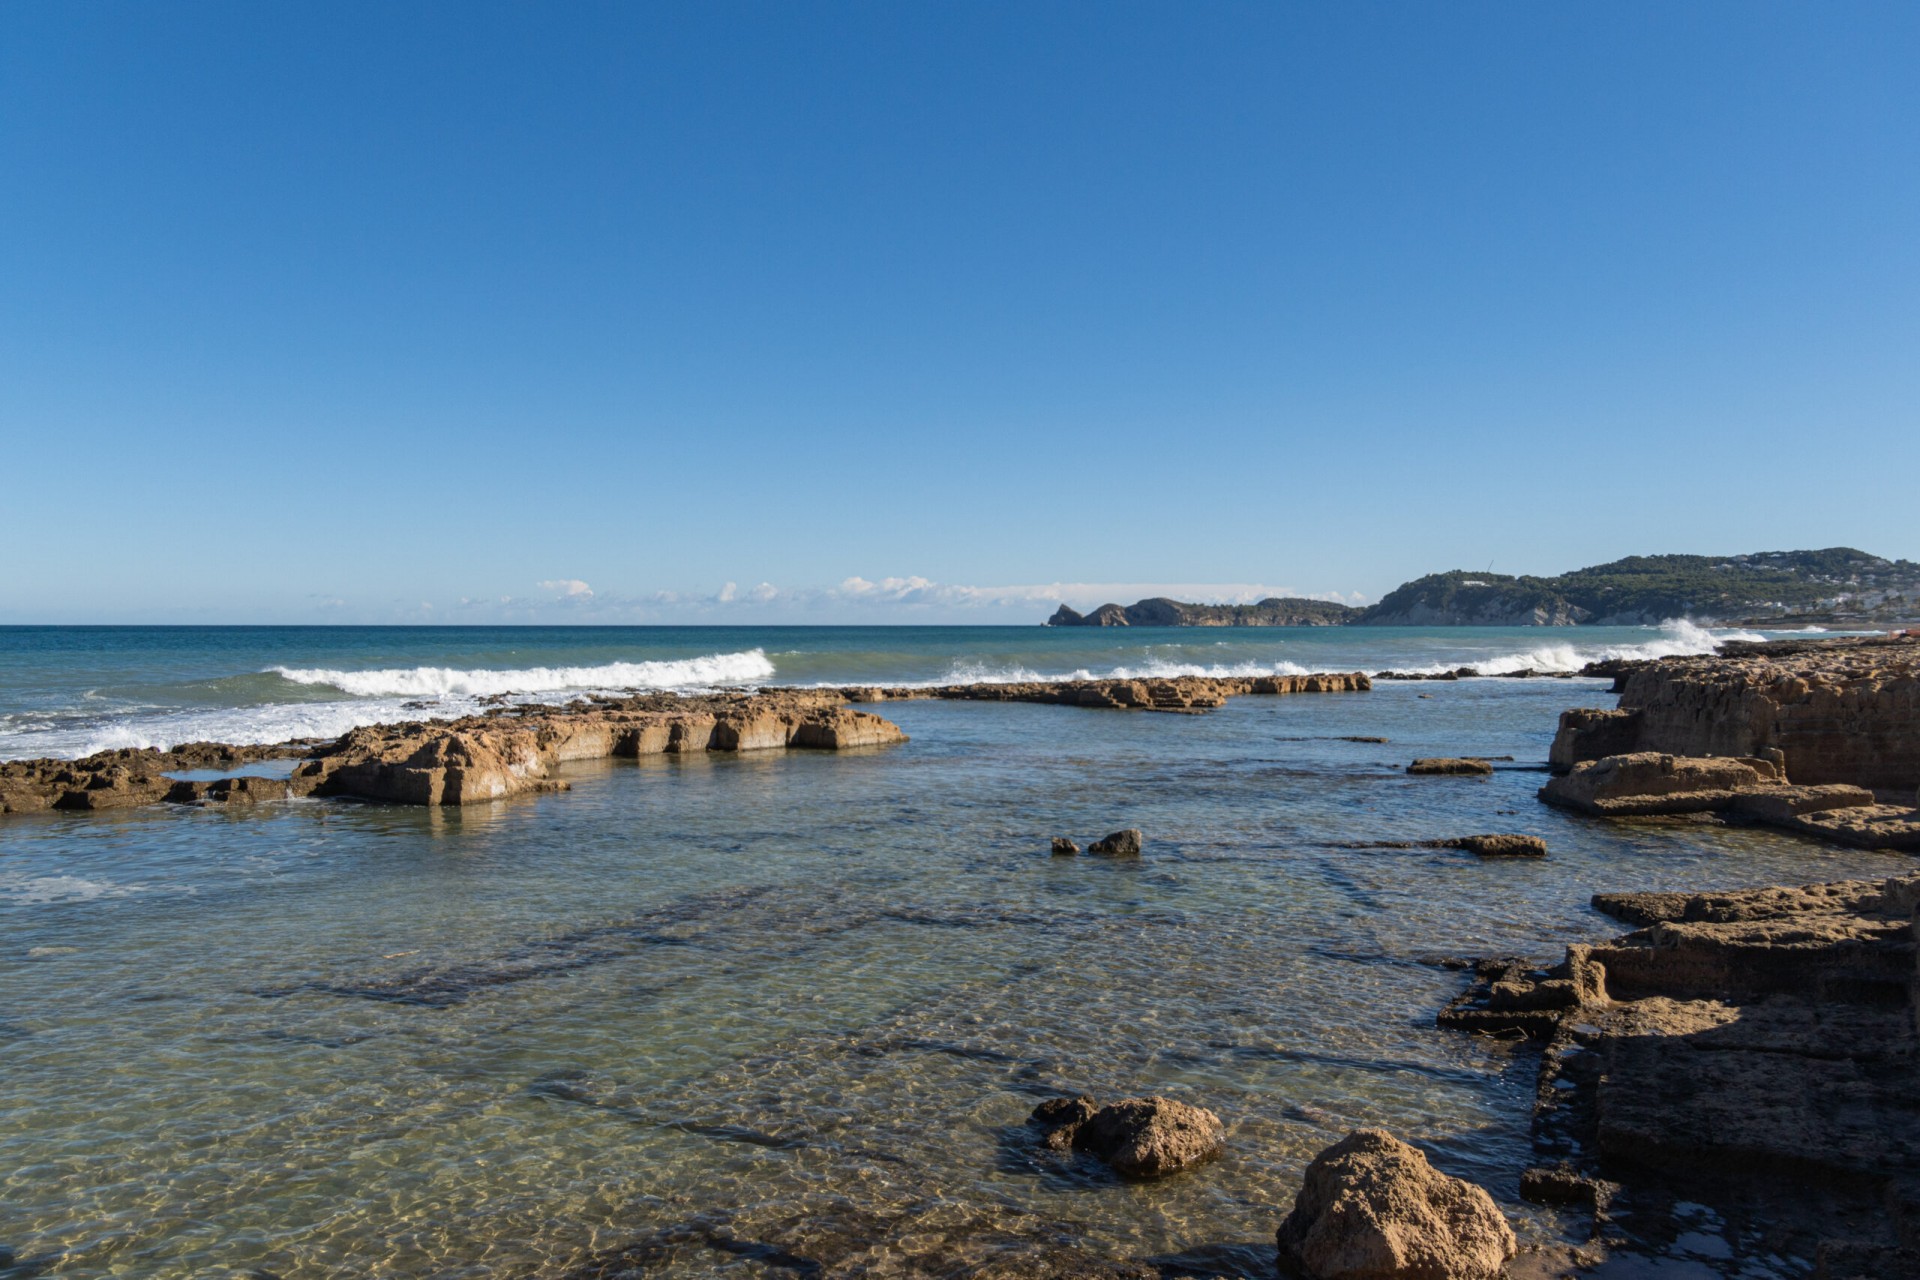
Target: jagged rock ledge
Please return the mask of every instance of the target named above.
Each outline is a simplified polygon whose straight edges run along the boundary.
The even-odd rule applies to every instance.
[[[1821,1277],[1920,1275],[1920,1123],[1910,1087],[1919,1064],[1915,931],[1920,874],[1894,878],[1720,893],[1596,894],[1595,907],[1640,928],[1602,946],[1569,945],[1564,963],[1544,971],[1516,961],[1482,961],[1477,984],[1439,1016],[1441,1024],[1486,1033],[1522,1034],[1546,1041],[1534,1115],[1535,1153],[1549,1165],[1521,1183],[1541,1198],[1574,1199],[1586,1187],[1598,1238],[1605,1233],[1609,1179],[1646,1201],[1661,1197],[1732,1204],[1817,1262]]]
[[[1610,669],[1620,701],[1616,710],[1576,709],[1563,714],[1549,762],[1562,772],[1585,760],[1643,751],[1694,757],[1757,757],[1782,752],[1786,773],[1799,784],[1841,783],[1911,794],[1920,783],[1920,637],[1873,637],[1826,640],[1726,644],[1720,654],[1620,664]]]
[[[346,797],[395,804],[465,805],[567,787],[553,772],[567,761],[673,753],[794,748],[834,750],[905,742],[906,734],[886,719],[840,705],[839,696],[826,692],[774,694],[656,695],[568,704],[507,707],[464,719],[365,726],[333,740],[250,746],[196,743],[169,750],[117,750],[73,761],[43,759],[0,763],[0,815],[45,810],[101,810],[162,802],[251,802],[309,796]],[[289,778],[238,777],[192,782],[167,775],[194,770],[226,770],[271,759],[299,761]]]
[[[1563,713],[1549,756],[1549,766],[1560,775],[1539,793],[1549,803],[1611,818],[1712,812],[1734,821],[1758,823],[1857,847],[1920,850],[1920,641],[1904,636],[1731,645],[1716,656],[1663,659],[1623,666],[1613,672],[1621,704],[1615,709],[1578,708]]]
[[[949,700],[1022,702],[1170,712],[1193,712],[1218,708],[1232,696],[1369,691],[1373,683],[1367,674],[1354,672],[1244,677],[1187,676],[1138,679],[1097,679],[1049,682],[975,683],[940,686],[850,686],[830,692],[852,703],[870,703],[895,700]]]

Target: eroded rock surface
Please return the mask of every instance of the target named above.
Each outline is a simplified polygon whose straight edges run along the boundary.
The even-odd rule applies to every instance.
[[[1433,1169],[1424,1153],[1381,1129],[1361,1129],[1320,1153],[1309,1166],[1292,1210],[1276,1233],[1280,1256],[1312,1280],[1494,1280],[1517,1251],[1516,1237],[1490,1195],[1482,1188]]]
[[[1186,676],[1155,679],[1102,679],[1052,682],[982,683],[927,687],[909,686],[855,686],[836,691],[847,701],[858,703],[920,699],[1029,702],[1103,708],[1177,712],[1201,711],[1220,707],[1230,697],[1247,695],[1270,696],[1310,693],[1364,692],[1371,689],[1371,678],[1362,672],[1246,677],[1212,677]]]
[[[1841,783],[1900,792],[1908,799],[1920,782],[1920,638],[1903,636],[1724,645],[1721,654],[1620,664],[1612,670],[1620,700],[1616,711],[1581,709],[1565,713],[1549,759],[1558,768],[1570,768],[1584,760],[1647,750],[1679,756],[1756,757],[1780,751],[1786,776],[1801,784]]]
[[[1733,821],[1761,824],[1857,847],[1920,850],[1920,811],[1905,805],[1877,803],[1875,792],[1849,784],[1793,785],[1786,782],[1776,761],[1763,758],[1689,758],[1654,752],[1637,752],[1576,763],[1569,771],[1550,780],[1538,793],[1543,802],[1614,818],[1715,812]]]
[[[463,805],[566,787],[553,771],[567,761],[680,752],[808,748],[834,750],[905,741],[898,727],[880,717],[841,706],[836,695],[816,694],[731,694],[694,697],[659,695],[554,706],[520,706],[460,719],[362,727],[329,742],[253,747],[195,744],[168,751],[114,751],[75,761],[33,760],[0,764],[0,812],[117,808],[162,801],[279,799],[291,796],[342,796],[398,804]],[[290,779],[224,779],[189,783],[166,777],[169,772],[239,766],[267,759],[300,759]]]
[[[1039,1105],[1030,1119],[1043,1129],[1045,1145],[1055,1150],[1084,1152],[1101,1160],[1123,1176],[1142,1180],[1164,1177],[1216,1158],[1225,1148],[1225,1130],[1218,1116],[1206,1109],[1164,1097],[1133,1098],[1100,1107],[1087,1096],[1051,1099]]]
[[[1116,857],[1139,857],[1142,851],[1144,842],[1143,832],[1136,828],[1127,828],[1112,833],[1088,846],[1087,853],[1094,855]]]
[[[1493,770],[1492,764],[1481,758],[1429,757],[1415,759],[1408,767],[1406,773],[1413,775],[1455,775],[1464,776],[1491,775]]]
[[[1595,907],[1641,927],[1604,945],[1569,947],[1566,964],[1547,972],[1509,961],[1482,962],[1475,988],[1441,1016],[1443,1025],[1529,1034],[1546,1040],[1535,1114],[1535,1142],[1556,1172],[1529,1176],[1529,1197],[1580,1203],[1585,1180],[1611,1194],[1606,1178],[1635,1187],[1665,1187],[1691,1201],[1723,1195],[1761,1215],[1803,1255],[1849,1260],[1835,1275],[1910,1275],[1920,1220],[1920,1115],[1911,1090],[1920,1062],[1915,1034],[1916,986],[1915,910],[1920,906],[1920,873],[1881,881],[1850,881],[1734,892],[1601,894]],[[1607,1197],[1596,1196],[1592,1211],[1603,1215]]]

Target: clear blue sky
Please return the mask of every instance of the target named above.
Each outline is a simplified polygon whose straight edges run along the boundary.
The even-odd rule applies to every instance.
[[[1209,3],[163,4],[16,0],[0,13],[0,621],[1040,620],[1057,594],[1088,604],[1138,588],[1380,595],[1409,576],[1454,567],[1549,573],[1630,553],[1849,546],[1920,559],[1920,4],[1350,4]]]

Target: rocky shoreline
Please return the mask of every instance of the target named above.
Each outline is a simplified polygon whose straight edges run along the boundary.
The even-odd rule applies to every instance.
[[[1817,1280],[1920,1276],[1920,1114],[1910,1089],[1920,1057],[1920,872],[1880,878],[1717,893],[1596,893],[1591,905],[1631,928],[1602,943],[1572,942],[1556,964],[1498,956],[1467,962],[1472,984],[1436,1016],[1443,1029],[1533,1045],[1540,1057],[1532,1120],[1536,1163],[1518,1180],[1521,1197],[1573,1213],[1585,1242],[1523,1250],[1488,1191],[1434,1169],[1421,1151],[1380,1130],[1357,1130],[1318,1155],[1274,1239],[1284,1274],[1316,1280],[1483,1280],[1582,1275],[1615,1253],[1636,1254],[1689,1204],[1711,1204],[1751,1225],[1780,1259],[1813,1259]],[[361,727],[337,739],[256,747],[207,744],[0,765],[0,813],[335,796],[395,804],[460,805],[567,788],[557,771],[568,761],[695,752],[878,747],[906,740],[899,727],[859,706],[929,698],[1199,714],[1236,696],[1366,692],[1370,678],[1356,674],[824,689],[598,699],[561,706],[505,706],[461,720]],[[1920,850],[1920,640],[1880,638],[1729,646],[1719,655],[1612,665],[1619,706],[1567,710],[1553,743],[1541,801],[1603,821],[1739,821],[1863,848]],[[1100,1104],[1082,1096],[1042,1103],[1033,1142],[1059,1159],[1095,1159],[1127,1179],[1186,1177],[1221,1154],[1229,1128],[1205,1107],[1151,1096]],[[1154,1264],[1043,1250],[953,1275],[1135,1277],[1175,1274]],[[677,1247],[676,1238],[620,1247],[569,1274],[607,1279],[644,1272]],[[1537,837],[1477,836],[1424,842],[1490,857],[1541,857]],[[1416,760],[1414,774],[1485,774],[1488,761],[1461,757]],[[267,761],[290,762],[288,776],[170,777],[194,770],[229,772]],[[1142,833],[1127,829],[1087,851],[1140,858]],[[733,1246],[717,1228],[688,1236],[723,1250]],[[1079,852],[1064,836],[1052,852]]]
[[[550,705],[507,705],[464,719],[364,726],[333,740],[308,739],[267,746],[193,743],[166,750],[120,748],[75,760],[38,759],[0,763],[0,815],[56,810],[107,810],[157,803],[250,803],[308,797],[341,797],[391,804],[458,806],[568,788],[555,769],[571,761],[668,754],[796,749],[840,750],[902,743],[907,737],[892,721],[842,704],[921,699],[1033,702],[1081,707],[1189,713],[1217,708],[1234,696],[1367,691],[1372,685],[1363,673],[1327,675],[969,684],[924,688],[783,689],[692,696],[657,694]],[[238,776],[193,781],[174,774],[230,771],[267,761],[292,763],[288,777]]]

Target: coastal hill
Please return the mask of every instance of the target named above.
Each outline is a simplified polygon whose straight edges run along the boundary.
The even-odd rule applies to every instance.
[[[1126,608],[1111,603],[1083,616],[1063,605],[1047,625],[1220,626],[1379,625],[1642,625],[1679,617],[1726,624],[1862,624],[1913,620],[1920,615],[1920,562],[1884,559],[1849,547],[1820,550],[1766,552],[1724,557],[1689,555],[1634,556],[1550,577],[1505,575],[1457,570],[1426,576],[1404,584],[1367,609],[1298,598],[1273,598],[1248,606],[1196,605],[1155,598]]]
[[[1353,623],[1363,611],[1359,608],[1331,602],[1293,597],[1270,597],[1250,605],[1217,605],[1184,603],[1165,598],[1149,598],[1127,607],[1109,603],[1083,616],[1063,603],[1048,621],[1048,626],[1333,626]]]

